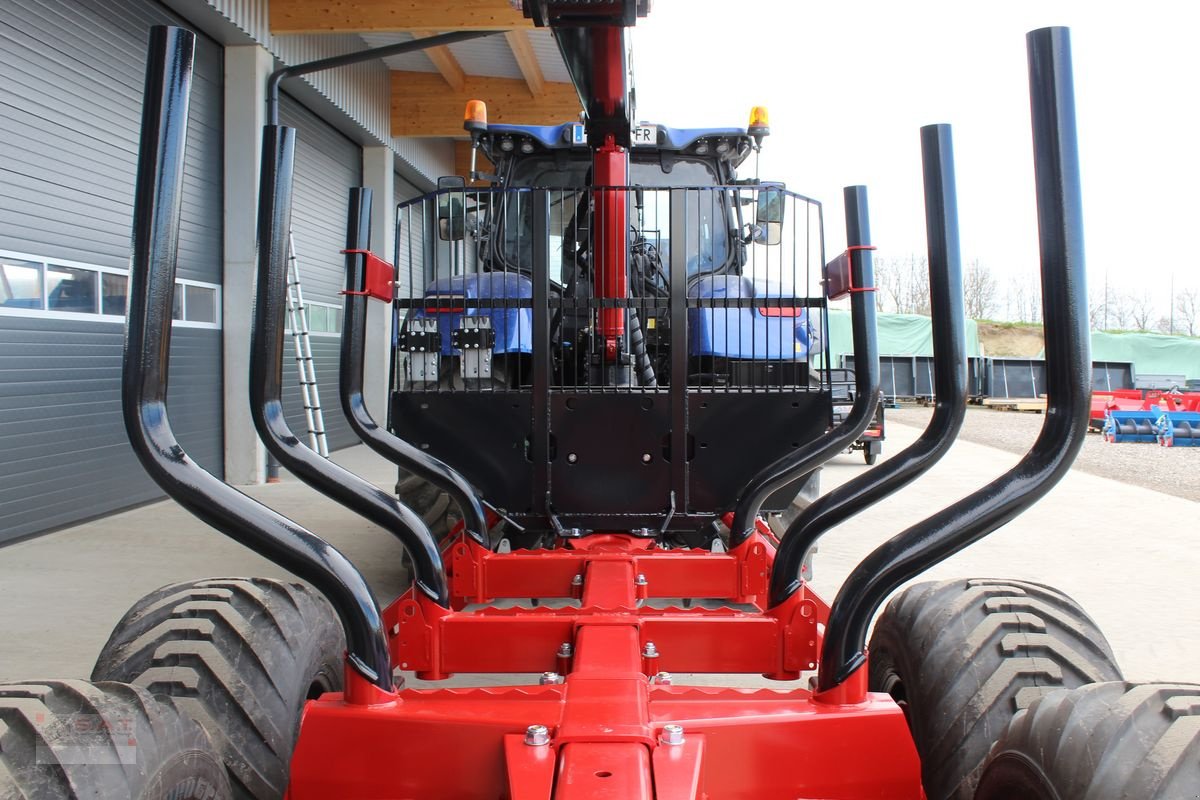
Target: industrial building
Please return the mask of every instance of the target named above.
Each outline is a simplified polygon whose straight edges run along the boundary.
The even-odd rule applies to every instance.
[[[513,122],[573,119],[580,108],[550,35],[535,30],[505,2],[491,3],[492,14],[456,17],[435,2],[417,3],[402,21],[369,16],[334,19],[323,3],[244,0],[11,0],[0,5],[0,307],[0,544],[133,506],[162,496],[133,457],[121,422],[119,388],[134,181],[147,39],[152,25],[181,25],[198,32],[181,240],[170,402],[180,442],[203,467],[237,485],[262,481],[266,460],[247,408],[250,322],[254,289],[257,168],[267,77],[278,68],[429,34],[422,24],[495,29],[500,35],[284,81],[279,121],[298,129],[293,230],[317,376],[329,412],[324,417],[331,449],[354,443],[335,405],[348,188],[368,185],[375,195],[373,248],[391,253],[393,205],[432,189],[439,176],[463,172],[462,109],[467,97],[482,97]],[[387,375],[390,316],[373,308],[368,396],[382,409]],[[295,362],[285,365],[286,407],[296,430],[305,430]]]

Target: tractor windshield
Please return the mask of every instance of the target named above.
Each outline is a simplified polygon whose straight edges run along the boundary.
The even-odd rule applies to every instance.
[[[511,187],[537,187],[551,189],[550,225],[552,278],[561,283],[561,266],[588,237],[588,200],[585,190],[590,178],[590,159],[582,154],[566,160],[548,156],[522,159],[513,164],[506,184]],[[630,197],[630,223],[638,235],[657,248],[665,260],[669,253],[669,187],[703,187],[720,185],[719,177],[710,163],[694,159],[673,159],[665,170],[656,152],[651,159],[633,157],[630,170],[631,185],[646,188],[639,198]],[[689,217],[687,249],[689,274],[720,271],[728,267],[730,218],[723,192],[705,192]],[[515,193],[507,196],[500,212],[502,235],[498,238],[499,256],[510,268],[529,270],[532,263],[532,208],[525,195]]]

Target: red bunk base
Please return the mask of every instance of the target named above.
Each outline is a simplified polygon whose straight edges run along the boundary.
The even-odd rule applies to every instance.
[[[449,548],[455,611],[446,611],[410,591],[385,611],[394,665],[430,680],[458,673],[559,673],[563,682],[453,689],[408,689],[384,694],[347,669],[347,691],[308,703],[293,761],[289,800],[344,798],[512,798],[516,800],[647,800],[856,798],[921,799],[919,761],[901,710],[888,696],[866,692],[865,668],[825,696],[800,688],[758,689],[670,685],[659,673],[748,673],[789,681],[815,668],[828,606],[807,589],[776,610],[763,608],[774,549],[763,530],[729,553],[659,549],[653,542],[624,535],[595,535],[567,542],[563,549],[494,554],[462,538]],[[555,603],[535,607],[467,606],[530,596]],[[722,608],[679,607],[656,598],[723,599]]]

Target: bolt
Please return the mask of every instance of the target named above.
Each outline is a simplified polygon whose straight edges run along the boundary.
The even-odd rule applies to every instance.
[[[660,737],[660,743],[666,745],[680,745],[684,743],[684,730],[682,726],[677,724],[668,724],[663,726],[662,733]],[[526,742],[529,743],[528,734]],[[535,727],[544,727],[542,726],[532,726]]]
[[[549,730],[545,725],[535,724],[527,727],[525,735],[524,744],[532,746],[544,746],[549,744],[550,740]],[[682,730],[680,727],[680,739],[682,742]]]
[[[673,681],[671,674],[668,672],[663,671],[658,673],[654,676],[654,682],[660,685],[672,685]]]
[[[571,585],[574,586],[582,586],[584,581],[583,580],[583,574],[577,574],[572,578]]]
[[[576,463],[578,459],[577,454],[573,453],[569,453],[567,457],[567,461],[572,464]]]
[[[561,644],[557,654],[559,657],[568,658],[572,657],[573,653],[573,648],[570,642],[565,642]]]
[[[643,453],[642,458],[642,462],[647,464],[652,461],[652,457],[650,453]]]
[[[635,585],[640,586],[647,586],[648,582],[644,574],[637,574],[635,581]]]
[[[659,653],[654,642],[650,641],[647,641],[642,652],[642,656],[646,658],[655,658],[659,656]]]
[[[539,680],[539,685],[555,685],[561,682],[561,679],[558,673],[554,672],[543,672]]]

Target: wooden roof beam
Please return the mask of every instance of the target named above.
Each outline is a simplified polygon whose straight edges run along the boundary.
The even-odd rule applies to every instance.
[[[448,91],[444,79],[436,73],[392,71],[391,131],[393,136],[426,137],[464,137],[463,114],[467,100],[478,99],[487,102],[489,119],[493,123],[549,125],[577,121],[581,108],[575,88],[571,83],[545,82],[541,95],[531,97],[526,80],[466,75],[463,91]]]
[[[438,70],[442,77],[452,90],[456,92],[464,92],[466,77],[460,64],[447,46],[441,46],[427,49],[423,51]],[[439,33],[431,31],[413,31],[412,36],[416,39],[428,38]]]
[[[545,91],[545,79],[532,45],[527,30],[513,30],[505,33],[506,40],[516,60],[532,96],[537,97]]]
[[[450,3],[443,0],[345,0],[335,3],[324,0],[269,0],[270,29],[273,34],[385,32],[480,30],[512,30],[532,27],[532,22],[511,7],[509,0],[456,0]]]

